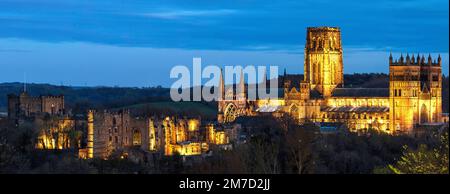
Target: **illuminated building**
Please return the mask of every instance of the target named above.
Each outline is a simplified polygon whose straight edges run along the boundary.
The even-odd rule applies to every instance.
[[[39,118],[34,122],[39,122],[39,120],[46,123],[39,125],[40,127],[36,145],[36,149],[59,149],[57,150],[67,149],[71,147],[71,138],[69,138],[69,133],[74,129],[75,121],[66,117],[61,118],[56,118],[53,120],[47,121],[43,121]]]
[[[16,119],[26,117],[30,117],[41,114],[60,115],[64,114],[64,95],[54,96],[49,95],[45,96],[31,96],[25,91],[20,94],[21,95],[11,94],[8,95],[8,117],[11,119]]]
[[[394,61],[391,55],[389,59],[389,75],[390,83],[389,88],[344,88],[343,75],[343,53],[340,29],[335,27],[308,27],[305,47],[304,74],[303,80],[286,80],[286,72],[283,78],[283,88],[279,88],[279,99],[269,99],[259,98],[255,100],[247,99],[245,89],[238,93],[233,91],[233,87],[226,88],[221,74],[219,86],[220,96],[218,106],[218,122],[223,123],[233,122],[238,116],[252,116],[267,113],[277,116],[288,114],[300,123],[307,121],[319,123],[343,123],[353,132],[362,132],[368,129],[374,129],[392,134],[399,133],[412,133],[415,127],[424,124],[442,122],[441,97],[441,57],[433,61],[430,55],[426,62],[424,56],[411,57],[407,54],[406,59],[401,56],[399,60]],[[242,77],[236,88],[246,88]]]
[[[166,117],[162,118],[156,117],[133,117],[128,110],[114,111],[92,111],[88,111],[87,124],[88,129],[87,142],[87,147],[79,150],[79,158],[108,158],[114,151],[119,150],[125,151],[131,148],[137,148],[152,153],[161,153],[168,156],[176,154],[187,156],[200,155],[208,151],[210,144],[220,145],[228,143],[228,136],[222,131],[216,131],[213,124],[207,124],[202,126],[200,119],[194,118],[186,119],[188,118]],[[204,135],[214,133],[213,141],[209,141],[210,138]]]

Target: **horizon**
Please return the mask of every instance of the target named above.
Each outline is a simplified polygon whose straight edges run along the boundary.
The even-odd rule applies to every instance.
[[[303,74],[303,53],[306,29],[311,26],[336,26],[340,28],[342,35],[344,74],[363,73],[389,73],[388,57],[391,52],[397,59],[401,53],[432,55],[434,60],[440,54],[442,58],[442,73],[448,76],[449,66],[448,40],[449,34],[448,1],[435,0],[426,2],[397,0],[393,1],[365,2],[342,1],[337,4],[326,0],[301,2],[285,0],[280,2],[260,1],[249,1],[230,4],[226,1],[157,1],[153,2],[133,1],[126,3],[119,1],[77,1],[73,0],[36,2],[30,0],[18,1],[0,1],[0,65],[2,69],[0,76],[0,82],[23,82],[25,73],[27,82],[70,85],[81,87],[85,86],[130,87],[149,87],[156,86],[169,87],[176,80],[169,77],[170,69],[178,64],[192,67],[192,58],[201,57],[205,65],[233,65],[278,66],[280,74],[285,68],[289,74]]]

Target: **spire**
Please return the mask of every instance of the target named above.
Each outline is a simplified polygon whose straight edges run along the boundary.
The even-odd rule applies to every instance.
[[[246,83],[244,81],[244,76],[242,68],[241,70],[240,79],[240,83],[239,83],[241,86]]]
[[[409,65],[410,63],[410,58],[409,53],[407,53],[406,58],[406,64]]]
[[[431,65],[432,63],[432,58],[430,53],[429,52],[428,60],[428,64]]]
[[[413,53],[411,59],[412,64],[415,64],[415,57]]]
[[[400,61],[399,60],[400,64],[403,64],[404,60],[403,54],[401,52]]]
[[[240,81],[239,85],[240,91],[242,95],[242,98],[245,98],[245,79],[244,74],[242,68],[241,70]]]
[[[421,61],[420,57],[420,53],[418,53],[417,56],[417,60],[416,60],[419,65],[420,65],[420,59]]]
[[[389,59],[389,64],[392,64],[393,61],[392,52],[390,52]]]
[[[219,98],[217,99],[222,100],[224,99],[224,88],[225,88],[222,72],[222,67],[220,70],[220,77],[218,89],[219,89]]]
[[[439,53],[437,61],[439,66],[440,64],[441,66],[441,62],[442,60],[440,54]]]

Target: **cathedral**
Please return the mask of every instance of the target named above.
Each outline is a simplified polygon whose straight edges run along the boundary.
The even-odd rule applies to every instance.
[[[308,121],[319,123],[340,123],[346,125],[350,131],[359,132],[369,129],[373,129],[392,134],[406,133],[411,135],[418,126],[442,122],[441,93],[442,86],[441,57],[434,61],[430,55],[427,59],[422,55],[401,57],[394,60],[391,54],[389,58],[389,88],[348,88],[344,87],[343,64],[343,52],[340,29],[336,27],[308,27],[306,35],[306,41],[304,53],[304,75],[303,80],[289,80],[284,76],[283,84],[277,99],[259,98],[250,101],[247,94],[248,90],[241,73],[241,80],[236,86],[241,92],[233,93],[234,87],[226,87],[221,75],[219,86],[218,119],[219,123],[232,123],[238,116],[254,116],[262,114],[270,114],[277,116],[287,114],[300,123]],[[224,97],[229,94],[233,94],[232,98]]]

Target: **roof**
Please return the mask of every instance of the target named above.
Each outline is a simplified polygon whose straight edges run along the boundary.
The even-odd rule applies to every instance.
[[[340,106],[338,107],[328,106],[323,108],[322,107],[321,111],[326,112],[360,112],[358,113],[365,112],[389,112],[389,107],[383,106],[361,106],[357,107],[349,106]]]
[[[389,97],[389,88],[336,88],[333,90],[332,97]]]
[[[258,110],[255,111],[260,112],[266,113],[271,112],[275,112],[279,110],[281,110],[281,108],[283,107],[279,106],[264,105],[262,106],[256,109]]]
[[[249,98],[249,94],[254,92],[255,96],[256,94],[256,99],[261,99],[258,92],[258,89],[256,88],[248,89],[247,87],[246,93],[246,97]],[[281,99],[284,98],[284,89],[282,88],[275,88],[276,91],[277,89],[277,99]],[[270,90],[270,88],[266,88],[266,94],[269,94]],[[274,99],[276,98],[271,98]]]

